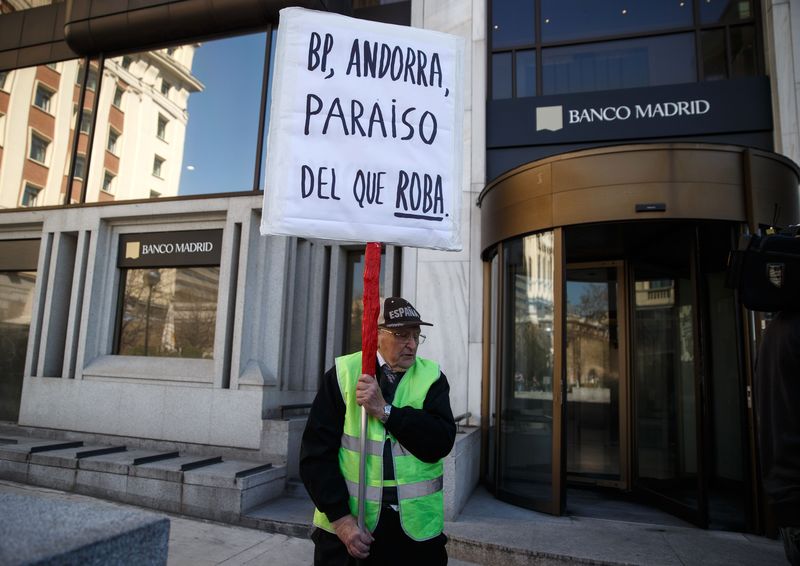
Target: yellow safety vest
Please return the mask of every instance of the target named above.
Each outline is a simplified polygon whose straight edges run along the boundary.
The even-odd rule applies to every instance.
[[[401,524],[406,534],[414,540],[421,541],[433,538],[442,533],[444,522],[443,497],[443,460],[432,463],[424,462],[413,456],[389,433],[395,476],[395,481],[385,481],[383,477],[383,447],[388,433],[379,420],[370,416],[368,420],[365,503],[365,525],[371,532],[375,530],[380,513],[383,487],[396,486]],[[343,433],[339,454],[339,467],[348,487],[350,512],[357,516],[358,504],[359,456],[361,424],[361,408],[356,401],[356,385],[361,373],[361,352],[336,358],[337,379],[346,407]],[[421,409],[430,386],[440,377],[438,363],[418,357],[414,365],[406,371],[397,388],[393,402],[394,406]],[[325,514],[316,509],[314,516],[315,525],[330,532],[334,530]]]

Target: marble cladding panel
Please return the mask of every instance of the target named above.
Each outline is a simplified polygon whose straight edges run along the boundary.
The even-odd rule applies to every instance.
[[[261,416],[261,392],[257,391],[249,392],[244,392],[220,389],[216,389],[212,391],[211,401],[209,430],[210,443],[219,446],[237,446],[257,449],[260,445],[262,420]]]
[[[789,133],[784,133],[781,137],[782,154],[791,159],[796,163],[800,164],[800,132],[793,132]]]
[[[417,252],[417,262],[457,262],[461,261],[468,262],[471,258],[473,254],[470,248],[470,224],[477,219],[479,221],[480,217],[476,206],[474,197],[470,191],[463,191],[457,194],[461,194],[461,203],[460,234],[462,246],[462,250],[457,252],[453,251],[443,251],[419,248]]]
[[[420,262],[418,265],[416,306],[427,320],[431,321],[435,326],[424,329],[429,341],[420,348],[419,355],[437,360],[448,379],[451,390],[450,394],[453,411],[457,414],[466,410],[468,370],[467,331],[468,310],[467,266],[465,262]]]
[[[49,378],[45,377],[26,377],[23,386],[19,417],[19,424],[47,428],[63,428],[77,430],[79,415],[75,408],[79,406],[80,398],[80,381]]]
[[[165,412],[165,398],[162,388],[150,386],[137,389],[136,395],[120,395],[121,400],[119,408],[118,419],[123,427],[133,426],[138,436],[149,438],[160,438],[164,428]],[[120,431],[128,435],[129,431]]]
[[[470,183],[478,183],[485,184],[486,176],[486,106],[485,102],[486,98],[487,63],[486,58],[486,44],[483,40],[471,43],[472,55],[471,108],[471,127],[470,131],[471,157],[471,168]]]
[[[472,166],[471,162],[472,158],[472,131],[473,123],[471,110],[465,110],[463,114],[462,133],[462,160],[461,184],[460,191],[469,191],[472,180],[471,181]],[[466,93],[466,98],[469,99],[469,93]]]
[[[483,263],[480,256],[482,250],[480,245],[481,235],[480,212],[476,205],[472,210],[472,220],[470,224],[470,229],[469,296],[469,330],[468,334],[470,342],[481,342],[483,338],[482,333],[483,307]],[[471,202],[475,202],[480,192],[471,192]]]
[[[424,2],[423,10],[424,28],[462,36],[469,39],[472,31],[472,0],[440,0],[432,1],[428,0]]]
[[[210,426],[211,408],[208,397],[207,392],[201,389],[181,388],[164,388],[164,431],[171,431],[184,441],[202,444],[210,443]]]
[[[470,412],[472,416],[470,420],[470,424],[475,425],[482,417],[481,413],[482,379],[482,357],[483,344],[480,342],[469,342],[469,364],[467,396],[467,406],[466,410]]]
[[[472,35],[473,41],[485,41],[486,37],[487,23],[487,0],[472,0]]]

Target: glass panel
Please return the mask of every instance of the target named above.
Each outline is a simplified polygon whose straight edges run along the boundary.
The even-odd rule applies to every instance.
[[[659,266],[635,266],[634,271],[634,308],[633,319],[634,347],[633,364],[636,398],[635,420],[637,451],[638,478],[641,485],[691,508],[698,508],[697,457],[697,431],[695,397],[693,308],[691,282],[688,276],[688,269],[674,270]]]
[[[536,95],[536,50],[516,51],[516,97],[528,97]]]
[[[710,327],[709,361],[706,365],[710,374],[711,426],[712,455],[708,477],[709,516],[711,528],[721,528],[739,531],[746,531],[747,486],[745,482],[745,448],[748,444],[745,431],[745,406],[743,396],[744,387],[737,354],[739,347],[737,322],[736,318],[737,306],[734,291],[725,285],[728,253],[734,240],[730,228],[704,228],[701,234],[701,263],[705,272],[706,295],[708,299],[708,311],[706,317]]]
[[[31,271],[16,271],[14,272],[0,272],[0,420],[18,421],[24,369],[36,277],[36,273]]]
[[[363,307],[363,278],[365,253],[363,249],[350,251],[347,253],[346,290],[347,296],[345,302],[346,307],[345,318],[345,334],[344,353],[350,353],[361,350],[361,331]],[[379,293],[381,307],[385,294],[385,250],[382,250],[379,280]]]
[[[694,34],[678,34],[668,36],[608,42],[544,49],[542,55],[544,95],[576,92],[585,92],[692,82],[696,80]]]
[[[507,53],[492,54],[492,99],[496,100],[512,98],[512,53]]]
[[[754,18],[752,0],[700,0],[699,4],[700,10],[701,24],[732,23]]]
[[[219,267],[181,267],[175,268],[123,269],[124,286],[118,348],[119,355],[157,356],[185,358],[213,358],[219,276]]]
[[[535,4],[533,0],[492,0],[491,4],[492,8],[491,45],[492,49],[532,44],[535,40],[534,24]]]
[[[757,74],[756,60],[755,31],[753,26],[739,26],[730,29],[731,51],[731,77],[752,76]]]
[[[265,114],[265,122],[263,136],[263,148],[261,158],[261,174],[258,181],[260,190],[263,190],[266,173],[266,166],[268,146],[268,138],[270,119],[270,113],[272,97],[273,75],[274,63],[276,48],[277,31],[273,29],[271,40],[270,61],[268,75],[267,96]]]
[[[701,32],[701,39],[703,63],[703,73],[705,81],[726,79],[726,55],[725,46],[724,29],[715,29]]]
[[[619,400],[620,364],[617,300],[617,270],[614,266],[567,270],[567,353],[567,469],[569,474],[587,475],[599,479],[620,480]]]
[[[75,121],[78,88],[76,84],[79,60],[71,60],[52,65],[43,65],[16,69],[0,73],[0,170],[0,208],[16,208],[26,206],[50,206],[62,204],[66,190],[66,177]]]
[[[106,61],[97,118],[97,127],[104,131],[111,127],[120,134],[121,147],[116,155],[108,152],[102,135],[95,138],[89,175],[87,201],[109,200],[110,195],[100,190],[107,171],[115,176],[114,200],[140,199],[252,190],[265,48],[266,32],[200,43],[193,43],[110,58]]]
[[[9,14],[14,12],[26,10],[43,6],[65,2],[62,0],[16,0],[18,1],[10,0],[0,0],[0,17],[5,14]]]
[[[692,0],[666,2],[662,0],[649,0],[633,2],[625,0],[605,0],[601,2],[582,0],[542,0],[541,25],[542,41],[546,42],[582,39],[677,28],[693,25]]]
[[[499,450],[498,488],[529,501],[551,501],[553,485],[552,470],[554,341],[554,233],[548,232],[512,241],[504,245],[504,274],[503,339],[504,343],[503,358]]]

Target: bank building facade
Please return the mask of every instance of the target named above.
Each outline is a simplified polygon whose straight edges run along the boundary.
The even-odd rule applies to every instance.
[[[280,482],[296,482],[300,434],[319,380],[336,356],[359,349],[364,244],[260,236],[275,36],[279,9],[289,4],[460,35],[467,43],[461,214],[463,251],[452,253],[385,245],[382,258],[381,296],[403,295],[434,323],[419,354],[439,361],[450,382],[452,407],[462,428],[449,471],[451,519],[478,484],[503,501],[553,515],[602,498],[635,500],[705,528],[764,533],[772,529],[761,490],[752,399],[754,353],[771,315],[746,310],[726,282],[728,254],[743,233],[800,222],[800,4],[784,0],[696,0],[636,3],[540,0],[475,0],[471,2],[360,0],[290,2],[243,0],[228,5],[187,0],[106,3],[95,0],[50,3],[11,0],[0,5],[0,434],[148,447],[270,462],[284,470]],[[0,463],[0,477],[15,478],[11,464]]]

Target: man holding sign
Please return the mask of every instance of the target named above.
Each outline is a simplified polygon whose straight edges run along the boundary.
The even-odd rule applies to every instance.
[[[351,564],[355,558],[366,559],[365,564],[446,564],[443,498],[443,458],[452,450],[456,429],[449,400],[449,383],[436,362],[417,357],[417,348],[424,340],[419,327],[432,324],[423,321],[414,307],[402,298],[392,297],[385,300],[378,328],[378,347],[375,378],[362,372],[361,352],[336,358],[335,367],[326,372],[312,407],[303,437],[300,459],[300,475],[316,507],[314,518],[315,565]],[[359,529],[356,518],[358,501],[360,421],[361,406],[368,412],[365,505],[365,530]]]

